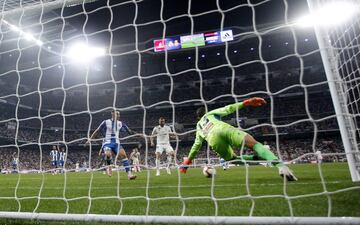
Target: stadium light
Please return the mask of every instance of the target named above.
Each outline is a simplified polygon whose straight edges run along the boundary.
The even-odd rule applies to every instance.
[[[315,25],[328,26],[332,26],[340,24],[344,22],[350,18],[358,11],[357,6],[346,1],[337,1],[339,2],[334,2],[329,4],[318,10],[317,11],[303,17],[302,17],[295,22],[296,25],[303,27],[309,27]]]
[[[88,63],[92,61],[94,59],[105,55],[105,50],[104,48],[96,47],[90,47],[85,43],[76,43],[76,44],[72,46],[69,50],[67,54],[67,56],[76,62],[84,63]]]
[[[34,41],[37,45],[42,46],[43,44],[44,43],[40,40],[35,38],[31,33],[25,32],[18,27],[12,24],[5,20],[3,20],[3,23],[9,26],[9,28],[13,31],[18,33],[22,36],[25,37],[26,40],[30,41]]]

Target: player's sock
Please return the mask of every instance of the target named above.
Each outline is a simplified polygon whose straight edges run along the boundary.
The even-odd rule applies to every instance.
[[[167,158],[167,166],[169,169],[171,162],[172,164],[172,159],[171,155],[168,155]]]
[[[124,159],[123,158],[122,163],[125,168],[126,173],[129,173],[130,170],[129,163],[128,159]]]
[[[156,161],[156,169],[159,170],[160,168],[160,160],[158,159],[156,159],[155,163]]]
[[[261,159],[269,161],[277,161],[278,159],[271,151],[262,144],[261,143],[257,143],[253,146],[253,150],[257,153],[257,156]]]

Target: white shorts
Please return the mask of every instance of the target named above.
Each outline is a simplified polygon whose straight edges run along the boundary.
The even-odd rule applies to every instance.
[[[174,151],[171,145],[169,144],[157,144],[156,149],[156,153],[160,153],[161,154],[164,152],[162,151],[166,151],[167,154],[171,153],[175,152]]]
[[[139,160],[137,159],[133,159],[132,161],[133,165],[139,165]]]

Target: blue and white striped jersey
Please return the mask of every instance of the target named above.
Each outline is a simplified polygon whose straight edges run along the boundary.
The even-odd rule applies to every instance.
[[[66,153],[67,152],[64,152],[60,151],[59,154],[59,160],[61,161],[65,161]]]
[[[129,129],[126,124],[125,124],[121,121],[116,121],[116,122],[111,119],[106,119],[108,120],[104,120],[100,125],[98,129],[101,131],[105,131],[105,136],[103,140],[103,144],[115,143],[120,144],[119,136],[119,132],[125,132],[130,133]]]
[[[58,159],[59,155],[57,150],[51,150],[50,154],[52,162],[53,161],[58,161]]]

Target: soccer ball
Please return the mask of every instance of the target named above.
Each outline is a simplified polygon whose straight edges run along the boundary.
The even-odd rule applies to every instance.
[[[214,175],[215,175],[215,168],[210,168],[212,167],[205,166],[203,169],[203,174],[205,177],[210,178]]]

